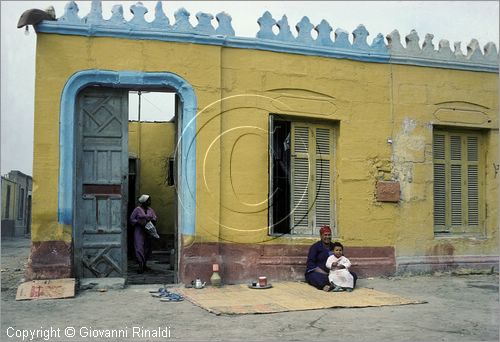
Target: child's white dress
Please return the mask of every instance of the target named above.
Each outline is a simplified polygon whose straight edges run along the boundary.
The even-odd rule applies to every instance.
[[[337,286],[344,288],[353,288],[354,284],[354,279],[348,269],[351,267],[351,263],[346,257],[342,256],[340,258],[336,258],[335,255],[331,255],[326,262],[326,267],[330,269],[333,263],[337,261],[337,265],[341,265],[346,268],[340,269],[331,269],[329,273],[329,281],[334,283]]]

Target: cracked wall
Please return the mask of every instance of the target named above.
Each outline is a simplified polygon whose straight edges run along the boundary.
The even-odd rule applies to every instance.
[[[482,146],[486,160],[498,160],[498,103],[497,88],[498,78],[483,74],[433,70],[426,68],[395,66],[392,71],[393,113],[393,147],[391,159],[393,164],[393,176],[401,183],[401,200],[398,215],[395,219],[395,242],[397,255],[417,259],[421,257],[445,255],[441,251],[453,251],[452,258],[464,255],[498,256],[498,222],[496,214],[498,205],[498,185],[492,168],[486,163],[484,185],[484,200],[489,206],[485,211],[485,219],[482,234],[476,235],[435,236],[433,230],[433,159],[432,144],[434,128],[473,130],[483,132],[484,142]]]

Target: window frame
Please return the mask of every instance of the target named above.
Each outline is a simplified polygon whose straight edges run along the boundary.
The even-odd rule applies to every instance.
[[[4,219],[10,219],[11,201],[12,188],[10,184],[6,184],[6,197],[5,212]]]
[[[19,198],[18,207],[17,220],[23,220],[24,218],[24,209],[25,189],[21,187],[19,189]]]
[[[291,237],[316,237],[319,233],[320,227],[316,225],[317,220],[316,213],[316,202],[315,197],[317,193],[316,182],[316,161],[322,159],[330,159],[329,169],[330,197],[330,225],[333,237],[337,235],[336,194],[336,149],[338,134],[338,123],[331,121],[289,116],[277,114],[271,114],[269,117],[269,142],[268,146],[269,150],[269,191],[268,234],[272,236],[283,235]],[[308,153],[309,167],[312,172],[308,173],[309,182],[313,176],[313,182],[308,188],[308,201],[309,213],[312,209],[314,213],[313,219],[308,214],[308,226],[311,230],[311,233],[303,233],[295,234],[291,232],[294,227],[293,212],[290,210],[290,230],[286,233],[273,232],[273,204],[270,196],[274,189],[273,180],[273,158],[272,153],[273,145],[273,129],[275,121],[286,121],[290,123],[290,162],[289,166],[290,178],[290,195],[288,199],[290,202],[290,208],[293,208],[293,186],[294,172],[293,144],[295,132],[293,128],[297,125],[306,125],[309,129],[309,149]],[[327,128],[331,137],[330,146],[329,158],[321,158],[322,154],[317,153],[316,128]],[[310,154],[314,155],[314,160],[310,160]]]
[[[485,186],[486,172],[485,168],[486,154],[486,147],[485,149],[486,138],[484,130],[455,127],[450,127],[434,126],[432,133],[432,154],[433,176],[433,231],[435,236],[446,236],[483,235],[485,224]],[[445,182],[445,225],[436,225],[436,163],[444,164]],[[452,180],[451,165],[460,165],[461,205],[460,209],[461,213],[461,225],[452,224],[452,195],[451,184]],[[469,207],[469,190],[468,167],[471,165],[477,165],[477,190],[478,202],[477,207],[478,225],[468,225]],[[477,137],[477,161],[473,161],[467,160],[468,152],[468,147],[467,145],[469,137]],[[451,136],[460,136],[460,149],[461,157],[460,162],[452,160],[451,153],[452,148]],[[445,159],[440,158],[436,158],[435,146],[436,142],[436,135],[444,135],[444,139]]]

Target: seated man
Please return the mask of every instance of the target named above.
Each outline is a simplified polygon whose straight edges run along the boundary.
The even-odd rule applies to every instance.
[[[319,289],[326,291],[333,290],[328,277],[330,269],[326,268],[326,262],[329,256],[333,254],[334,245],[331,241],[331,231],[330,227],[325,225],[320,230],[320,240],[312,245],[309,250],[306,268],[305,277],[307,283]],[[354,287],[355,287],[357,276],[354,272],[350,271],[354,279]]]

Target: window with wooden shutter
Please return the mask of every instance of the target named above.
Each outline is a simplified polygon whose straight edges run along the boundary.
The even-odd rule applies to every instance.
[[[316,154],[315,158],[316,174],[314,179],[315,185],[314,209],[315,215],[315,221],[313,227],[313,235],[319,234],[320,227],[327,224],[333,228],[332,219],[333,215],[332,172],[331,166],[333,163],[332,155],[333,139],[333,130],[329,128],[319,127],[314,127],[316,146]]]
[[[310,194],[309,187],[310,169],[309,146],[309,127],[306,125],[296,125],[292,124],[292,140],[291,177],[292,197],[291,201],[292,215],[292,225],[293,229],[292,234],[311,234],[309,227],[309,198]]]
[[[481,201],[482,163],[480,150],[481,140],[481,134],[474,132],[435,130],[433,138],[434,185],[434,232],[439,233],[479,233],[481,229],[482,216]]]
[[[286,233],[294,235],[317,235],[322,225],[329,225],[334,231],[334,215],[333,176],[334,130],[331,126],[313,123],[296,122],[291,121],[287,127],[281,121],[271,122],[272,133],[270,137],[271,145],[271,154],[270,211],[270,233]],[[288,130],[289,146],[289,191],[283,190],[283,186],[281,170],[283,157],[279,158],[282,150],[281,145],[285,140],[283,130]],[[279,211],[283,211],[285,207],[281,205],[285,200],[289,200],[288,212],[280,214]],[[286,221],[289,226],[285,232],[280,224]],[[289,194],[289,198],[285,198],[284,194]],[[276,194],[283,194],[281,197]]]

